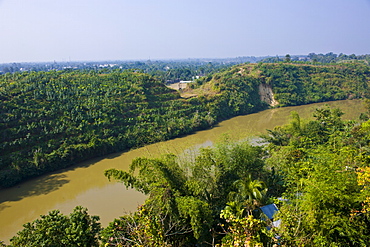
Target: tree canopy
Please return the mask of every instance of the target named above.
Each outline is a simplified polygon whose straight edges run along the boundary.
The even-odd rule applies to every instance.
[[[59,210],[50,211],[48,215],[41,215],[40,218],[30,223],[25,224],[23,229],[15,236],[10,240],[11,244],[10,247],[28,247],[51,246],[55,247],[74,246],[88,247],[99,246],[99,234],[101,229],[98,216],[91,216],[87,213],[87,209],[80,206],[77,206],[69,216],[62,215]]]
[[[340,117],[343,113],[338,109],[316,109],[315,120],[309,121],[301,121],[295,113],[292,122],[287,126],[274,129],[266,139],[270,142],[269,147],[270,158],[267,160],[268,166],[273,167],[280,173],[284,184],[284,193],[279,194],[287,200],[280,202],[280,211],[278,216],[281,220],[281,227],[277,229],[277,233],[281,238],[282,242],[288,246],[367,246],[369,242],[369,212],[368,208],[369,192],[367,185],[369,181],[368,172],[370,152],[368,137],[370,132],[368,126],[370,122],[364,122],[359,125],[353,121],[343,121]]]
[[[136,244],[143,243],[148,246],[154,246],[154,239],[164,246],[183,246],[198,245],[205,246],[211,243],[218,243],[225,233],[222,226],[226,224],[225,215],[221,218],[221,211],[226,207],[229,200],[233,201],[235,195],[243,190],[245,197],[239,199],[239,210],[252,212],[254,203],[262,201],[262,196],[265,187],[255,179],[263,178],[262,163],[263,151],[261,147],[253,147],[246,143],[236,144],[222,144],[216,148],[208,148],[202,149],[193,162],[189,161],[182,164],[174,155],[168,155],[158,159],[139,158],[133,161],[129,172],[112,169],[105,172],[107,178],[120,180],[127,186],[133,187],[149,195],[144,205],[140,207],[139,211],[130,217],[126,216],[116,220],[103,232],[103,240],[112,246],[121,238],[121,244],[132,242]],[[251,190],[239,185],[239,182],[248,185]],[[149,223],[151,230],[147,229]]]

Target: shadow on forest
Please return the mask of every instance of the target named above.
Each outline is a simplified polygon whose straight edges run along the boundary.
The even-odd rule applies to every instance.
[[[50,193],[59,189],[64,185],[70,182],[64,172],[71,171],[81,168],[87,168],[95,164],[104,159],[113,159],[123,154],[125,152],[115,153],[106,155],[101,157],[93,158],[71,166],[43,176],[30,179],[12,187],[0,190],[0,211],[8,207],[2,203],[7,202],[18,201],[24,198],[29,197],[49,194]]]
[[[131,149],[104,155],[100,157],[93,158],[83,161],[77,163],[66,168],[61,169],[52,173],[47,174],[40,177],[32,178],[10,188],[0,190],[0,211],[1,211],[8,207],[3,203],[7,202],[18,201],[28,197],[43,195],[48,194],[59,189],[70,181],[64,173],[69,171],[73,171],[77,169],[84,168],[88,168],[96,164],[105,159],[114,159],[128,152],[135,150],[135,148]],[[185,136],[196,135],[196,131],[195,133],[191,133]],[[181,138],[184,136],[180,136],[172,139]],[[216,124],[213,128],[218,127]],[[141,146],[136,148],[142,148]],[[105,174],[100,174],[103,176]]]

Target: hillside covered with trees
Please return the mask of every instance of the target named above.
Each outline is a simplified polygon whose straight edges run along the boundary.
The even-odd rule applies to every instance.
[[[69,166],[78,162],[94,157],[168,139],[210,127],[224,119],[265,109],[270,106],[260,98],[260,85],[270,88],[280,106],[297,105],[332,100],[368,97],[370,70],[366,64],[358,62],[327,65],[298,64],[290,63],[266,64],[242,64],[202,78],[189,85],[188,89],[180,93],[165,87],[164,82],[155,77],[137,71],[127,70],[78,71],[72,70],[41,72],[26,72],[0,75],[0,158],[0,187],[11,186],[24,179]]]
[[[230,69],[208,77],[204,77],[197,81],[198,86],[209,82],[215,90],[221,91],[225,89],[238,87],[238,83],[246,79],[251,80],[257,80],[257,85],[261,84],[271,88],[273,92],[275,100],[279,101],[279,106],[290,106],[307,104],[312,103],[345,99],[358,98],[368,98],[370,94],[368,89],[370,84],[370,67],[364,63],[323,64],[318,65],[297,63],[261,63],[257,64],[247,64],[235,66]]]

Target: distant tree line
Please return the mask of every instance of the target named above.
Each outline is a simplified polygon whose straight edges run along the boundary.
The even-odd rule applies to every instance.
[[[83,70],[90,71],[92,70],[98,72],[102,70],[107,72],[119,69],[126,70],[132,70],[139,71],[153,75],[157,75],[163,82],[181,80],[192,80],[192,77],[206,75],[237,64],[248,62],[257,62],[263,58],[249,57],[237,57],[239,58],[215,59],[198,59],[176,60],[158,60],[136,61],[99,61],[77,62],[73,61],[65,62],[59,62],[29,63],[8,63],[0,64],[0,74],[31,71],[45,71],[45,72],[53,70]]]

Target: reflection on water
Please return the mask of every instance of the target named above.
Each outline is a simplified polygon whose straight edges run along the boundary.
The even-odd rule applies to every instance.
[[[106,169],[114,168],[127,170],[132,160],[137,157],[157,157],[162,154],[171,153],[185,157],[189,155],[194,157],[200,147],[211,146],[227,136],[230,140],[243,140],[254,137],[266,132],[266,129],[272,129],[276,126],[286,124],[289,120],[290,112],[294,110],[298,112],[302,118],[309,118],[315,109],[326,104],[320,103],[311,105],[273,109],[249,115],[237,117],[222,122],[210,130],[201,131],[188,136],[150,145],[127,152],[113,154],[102,158],[91,160],[70,168],[25,182],[15,187],[0,191],[0,239],[8,242],[9,238],[15,235],[17,231],[21,230],[24,223],[32,221],[54,209],[60,209],[62,213],[69,214],[75,206],[80,205],[88,208],[91,215],[99,215],[104,227],[115,218],[129,211],[133,211],[145,200],[145,196],[131,189],[127,189],[120,183],[108,181],[103,174]],[[361,102],[357,100],[351,101],[340,101],[326,103],[330,106],[339,107],[346,113],[342,118],[349,119],[357,119],[361,112],[365,111]]]
[[[11,201],[18,201],[24,198],[33,196],[37,196],[50,193],[51,192],[57,190],[65,184],[69,182],[65,174],[53,174],[45,177],[42,177],[35,181],[32,187],[27,187],[20,185],[15,187],[16,193],[12,193],[12,189],[7,190],[9,191],[4,191],[0,199],[0,205],[4,202]]]

